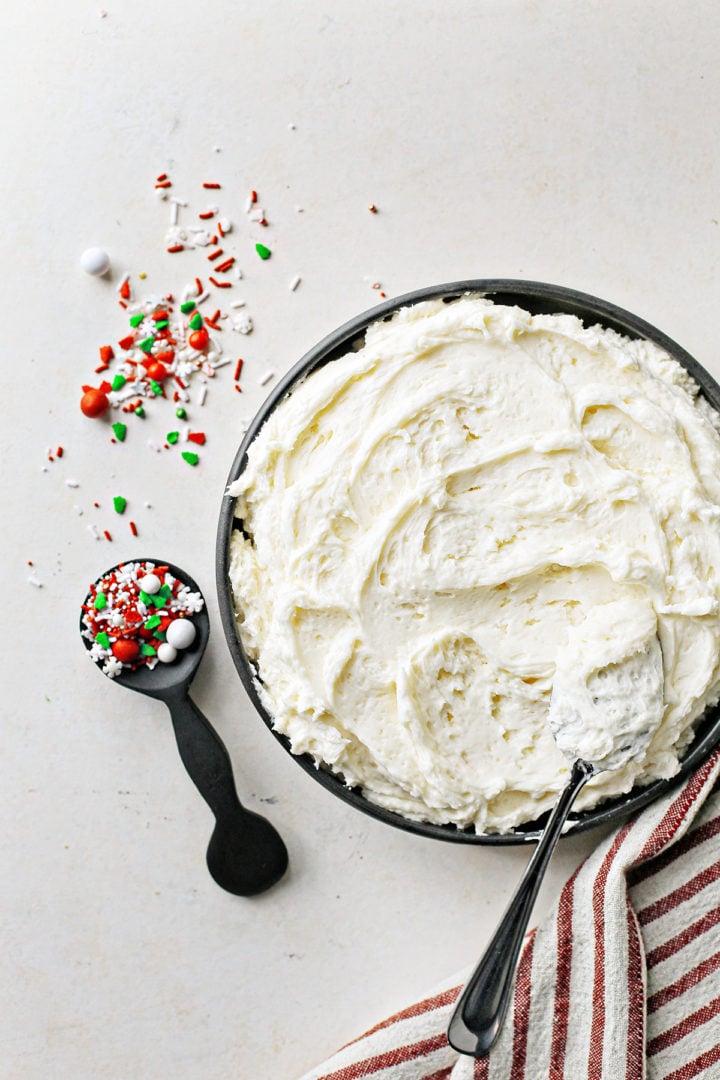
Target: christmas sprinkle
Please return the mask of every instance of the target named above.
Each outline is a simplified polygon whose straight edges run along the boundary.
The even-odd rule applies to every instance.
[[[196,638],[196,628],[190,617],[204,609],[203,597],[171,574],[167,566],[159,566],[147,561],[123,563],[103,576],[90,587],[83,609],[82,634],[88,643],[89,656],[108,677],[114,678],[125,670],[133,671],[145,666],[152,670],[158,662],[171,663],[180,651],[191,646]]]

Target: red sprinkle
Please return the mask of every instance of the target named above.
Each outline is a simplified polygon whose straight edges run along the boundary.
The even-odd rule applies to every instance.
[[[212,218],[216,215],[214,211],[207,211],[198,214],[198,218],[203,220],[207,220]]]
[[[104,535],[107,541],[112,541],[112,537],[109,531],[108,530],[104,530]]]
[[[175,375],[174,380],[178,386],[182,389],[186,389],[186,385],[184,381],[177,375]]]
[[[199,445],[204,445],[206,438],[205,434],[201,432],[194,433],[189,433],[187,437],[189,441],[191,441]]]
[[[173,253],[179,252],[184,250],[184,245],[180,244],[176,244],[166,248],[166,252]]]
[[[120,296],[125,300],[129,300],[131,295],[129,280],[125,279],[127,280],[123,281],[120,287]]]
[[[225,236],[225,232],[220,222],[218,220],[217,227],[218,232],[222,238]]]
[[[242,371],[243,365],[243,359],[239,358],[237,361],[234,374],[234,379],[236,383],[239,379]]]
[[[210,253],[207,257],[209,261],[213,261],[223,254],[223,249],[219,248],[214,251]]]
[[[203,182],[203,188],[208,189],[221,189],[221,184],[214,182]]]
[[[195,282],[197,290],[197,295],[201,295],[203,291],[203,287],[202,283],[200,279],[196,277]]]
[[[114,357],[114,351],[110,345],[104,345],[99,347],[99,351],[100,359],[102,363],[107,365]]]
[[[118,343],[121,348],[125,350],[129,350],[133,346],[135,339],[135,334],[130,334],[119,340]]]
[[[56,455],[58,458],[62,458],[64,451],[62,446],[58,446],[56,451]]]
[[[253,203],[253,204],[257,202],[257,192],[253,189],[250,194],[251,203]]]
[[[137,536],[138,535],[138,531],[134,521],[129,521],[129,524],[130,530],[133,536]]]
[[[167,188],[172,186],[171,181],[165,180],[155,184],[155,189],[163,188]]]
[[[213,278],[214,277],[209,277],[209,280],[215,288],[228,288],[232,287],[232,282],[220,282]]]
[[[205,322],[209,321],[214,323],[215,322],[220,318],[221,313],[220,309],[217,309],[209,320],[207,318]]]
[[[166,173],[162,173],[156,177],[156,182],[159,183],[168,179],[167,175]]]
[[[230,257],[221,263],[216,265],[215,270],[218,272],[226,272],[233,265],[235,261],[235,257]]]

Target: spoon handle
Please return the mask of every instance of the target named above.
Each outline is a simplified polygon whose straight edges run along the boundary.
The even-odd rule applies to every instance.
[[[219,735],[182,687],[178,692],[167,697],[166,702],[170,711],[177,745],[182,762],[198,790],[216,818],[235,811],[239,801],[235,786],[231,761],[226,748]]]
[[[574,763],[568,783],[551,814],[515,893],[487,949],[459,998],[448,1028],[448,1042],[459,1052],[481,1057],[487,1054],[499,1035],[511,995],[516,965],[527,926],[543,877],[558,839],[576,796],[594,772],[593,765],[579,759]]]
[[[236,791],[230,757],[221,738],[189,696],[185,688],[164,696],[171,715],[178,750],[182,761],[191,779],[215,816],[216,824],[208,846],[206,860],[209,872],[218,885],[235,895],[252,896],[268,889],[282,877],[288,867],[288,854],[282,839],[269,821],[241,804]]]

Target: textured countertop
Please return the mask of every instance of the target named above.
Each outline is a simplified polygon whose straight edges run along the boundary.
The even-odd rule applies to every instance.
[[[293,1080],[337,1047],[476,959],[511,893],[528,852],[441,844],[392,830],[335,800],[295,765],[259,722],[242,690],[220,629],[214,581],[214,537],[225,478],[246,424],[278,376],[328,331],[379,300],[428,284],[474,277],[522,277],[570,286],[615,302],[660,327],[720,378],[717,344],[720,76],[720,11],[710,2],[467,2],[434,5],[273,0],[262,5],[125,0],[59,5],[42,2],[5,11],[0,77],[3,87],[3,406],[5,705],[0,754],[2,805],[0,1055],[6,1080],[53,1077]],[[89,582],[106,567],[135,555],[163,557],[189,569],[208,598],[213,631],[193,696],[225,738],[246,803],[271,817],[287,841],[292,870],[276,889],[251,901],[223,894],[203,866],[212,818],[179,764],[165,707],[111,685],[87,662],[77,631],[79,605]],[[233,247],[245,276],[227,292],[246,301],[255,329],[227,346],[245,360],[241,394],[233,391],[233,367],[219,371],[201,408],[192,389],[190,424],[208,435],[195,470],[161,445],[172,413],[129,419],[126,442],[111,444],[107,423],[85,419],[79,411],[80,386],[96,381],[97,347],[125,333],[116,284],[129,271],[136,293],[177,290],[203,268],[204,252],[165,253],[170,206],[154,195],[155,176],[170,174],[186,222],[215,196],[233,225]],[[597,840],[587,835],[561,844],[538,907],[547,910],[561,882]],[[97,243],[112,256],[112,275],[96,280],[78,269],[80,252]],[[269,226],[252,222],[244,207],[255,188]],[[111,508],[117,493],[129,499],[122,519]],[[256,240],[273,249],[266,263],[256,257]]]

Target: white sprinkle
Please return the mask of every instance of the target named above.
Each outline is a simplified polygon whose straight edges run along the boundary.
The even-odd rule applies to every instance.
[[[203,406],[205,402],[207,394],[207,385],[203,384],[200,389],[198,400],[198,405]]]
[[[251,195],[249,195],[246,201],[245,208],[245,213],[250,213],[254,204],[253,200]]]
[[[250,316],[245,313],[243,313],[232,321],[232,329],[236,332],[246,335],[252,332],[253,328],[253,322]]]
[[[250,220],[254,222],[258,222],[265,219],[265,211],[263,207],[257,206],[250,214]]]
[[[304,208],[300,206],[296,206],[294,210],[298,213],[302,213],[304,212]]]
[[[157,452],[161,452],[161,446],[151,439],[147,441],[148,447],[153,450]]]
[[[209,295],[210,295],[208,291],[204,291],[201,295],[196,298],[196,305],[199,305],[208,299]]]
[[[296,125],[294,122],[290,122],[288,125],[289,130],[296,130]]]
[[[218,224],[225,234],[227,234],[232,231],[232,222],[225,218],[218,219]]]
[[[41,465],[41,472],[47,473],[46,472],[48,471],[47,467],[43,465],[42,467]]]
[[[43,588],[43,583],[38,579],[34,576],[30,576],[27,580],[29,584],[37,588]]]
[[[175,203],[178,207],[187,207],[188,205],[187,200],[183,200],[177,197],[171,196],[171,202]]]
[[[153,508],[152,507],[152,505],[150,502],[146,501],[144,503],[144,508],[149,509]]]
[[[71,479],[66,479],[65,482],[66,486],[70,488],[77,488],[80,486],[78,481]]]
[[[212,362],[212,369],[216,370],[233,362],[230,357],[226,357]]]
[[[193,242],[199,246],[206,246],[210,245],[212,238],[210,233],[203,229],[192,229],[193,235]]]
[[[74,508],[75,511],[78,516],[82,516],[84,512],[82,508],[78,505],[75,505]]]
[[[95,525],[91,523],[87,526],[88,530],[91,534],[96,540],[100,540],[101,538],[99,533]]]
[[[155,188],[155,193],[157,198],[163,201],[167,199],[168,197],[167,189],[163,187]]]
[[[171,209],[170,222],[172,226],[177,225],[178,221],[178,204],[175,200],[171,200]]]
[[[218,146],[214,146],[213,148],[213,152],[218,153],[222,151],[222,147]]]
[[[275,373],[272,371],[267,371],[258,381],[261,386],[265,385],[275,378]]]
[[[246,304],[246,300],[237,300],[230,303],[230,307],[234,309],[238,309],[243,308]]]
[[[291,292],[296,290],[300,283],[302,279],[301,279],[300,275],[295,275],[289,284],[289,289]]]
[[[243,272],[239,266],[236,266],[234,269],[235,276],[237,280],[242,280],[244,275],[243,276]]]

